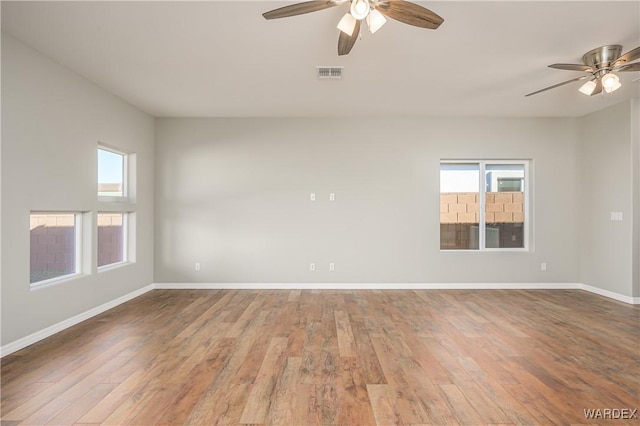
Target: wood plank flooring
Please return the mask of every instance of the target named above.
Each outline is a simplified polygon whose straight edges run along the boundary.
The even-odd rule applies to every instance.
[[[1,360],[1,425],[98,425],[250,424],[255,425],[346,425],[617,424],[640,424],[640,413],[633,419],[586,418],[584,409],[640,409],[640,308],[576,290],[343,291],[155,290]]]

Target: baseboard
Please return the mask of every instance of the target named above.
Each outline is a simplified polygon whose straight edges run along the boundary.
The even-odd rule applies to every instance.
[[[629,304],[640,304],[640,297],[632,297],[591,286],[579,283],[154,283],[154,289],[266,289],[282,290],[303,289],[348,290],[352,289],[365,290],[395,290],[418,289],[447,289],[451,290],[462,289],[466,290],[517,289],[542,289],[546,290],[575,289],[583,290]]]
[[[640,304],[640,297],[635,297],[627,296],[607,290],[585,284],[581,284],[580,288],[586,291],[596,294],[619,301],[629,304],[637,305]]]
[[[333,290],[348,290],[352,289],[365,290],[395,290],[418,289],[463,289],[467,290],[474,289],[578,289],[582,288],[580,283],[155,283],[153,288],[158,289],[263,289],[289,290],[294,289],[307,289],[316,290],[320,289]]]
[[[46,338],[54,334],[64,330],[90,318],[95,316],[126,302],[154,289],[154,285],[151,284],[132,292],[106,303],[65,320],[37,332],[3,346],[0,349],[0,358],[8,355]]]

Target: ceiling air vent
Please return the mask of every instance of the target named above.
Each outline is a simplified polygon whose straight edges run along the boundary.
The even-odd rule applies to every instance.
[[[341,79],[342,77],[344,67],[340,66],[317,66],[317,75],[318,79]]]

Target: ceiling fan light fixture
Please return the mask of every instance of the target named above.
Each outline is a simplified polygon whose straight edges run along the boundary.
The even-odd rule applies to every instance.
[[[348,55],[361,34],[362,21],[366,19],[371,33],[375,33],[386,22],[386,18],[391,18],[404,24],[427,29],[437,29],[445,20],[434,12],[411,1],[405,0],[304,0],[304,1],[277,8],[261,14],[267,20],[283,18],[315,12],[341,5],[349,6],[349,12],[342,17],[336,26],[339,30],[337,56]]]
[[[386,23],[386,19],[382,13],[375,9],[372,9],[366,18],[367,23],[370,31],[373,35],[377,31]]]
[[[596,84],[594,80],[590,80],[583,84],[579,89],[580,92],[586,95],[590,96],[596,88]]]
[[[351,15],[357,20],[361,20],[366,18],[370,12],[370,7],[369,0],[352,0],[350,11]]]
[[[341,19],[338,24],[337,28],[349,36],[352,36],[356,25],[356,20],[348,11]]]
[[[607,73],[602,78],[602,82],[603,88],[606,93],[611,93],[621,87],[621,83],[619,81],[619,77],[612,73]]]
[[[609,87],[604,87],[605,92],[607,93],[611,93],[618,89],[622,86],[620,82],[616,82],[613,86]]]

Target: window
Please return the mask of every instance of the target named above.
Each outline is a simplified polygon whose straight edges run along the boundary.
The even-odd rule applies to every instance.
[[[30,217],[30,283],[32,288],[43,285],[55,280],[80,273],[81,233],[81,213],[41,213],[31,212]]]
[[[122,153],[99,145],[98,150],[98,195],[104,197],[123,197],[127,196],[127,154]]]
[[[98,213],[97,218],[97,243],[98,247],[97,252],[97,264],[98,268],[109,265],[117,264],[127,261],[127,213]]]
[[[441,249],[479,249],[479,193],[480,184],[479,180],[480,172],[479,164],[441,164],[440,177],[440,221]]]
[[[136,153],[129,153],[99,143],[97,148],[98,160],[98,212],[96,216],[97,226],[97,260],[96,264],[98,269],[110,268],[111,266],[135,262],[135,244],[136,178]]]
[[[498,188],[498,192],[522,192],[524,187],[523,179],[519,178],[498,178],[497,181]]]
[[[440,167],[440,250],[455,250],[528,249],[528,206],[527,201],[528,161],[442,161]]]

